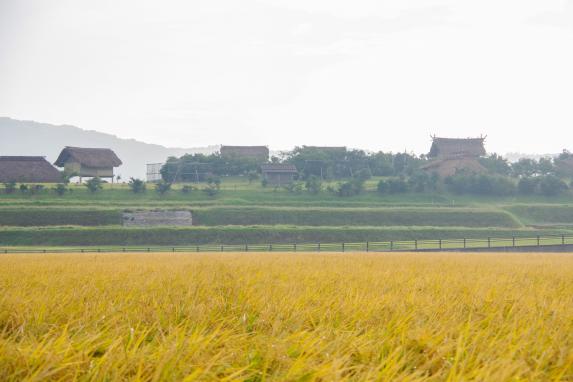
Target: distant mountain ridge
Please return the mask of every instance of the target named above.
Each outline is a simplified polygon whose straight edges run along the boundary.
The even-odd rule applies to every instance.
[[[161,145],[145,143],[132,139],[125,139],[109,134],[90,130],[86,130],[70,125],[54,125],[30,121],[17,120],[5,117],[0,117],[0,156],[20,155],[25,156],[44,156],[52,163],[56,160],[59,153],[66,146],[111,148],[122,159],[123,165],[116,170],[116,174],[120,174],[124,180],[130,177],[145,178],[147,163],[162,163],[170,156],[179,156],[189,153],[199,153],[210,154],[219,150],[218,145],[195,148],[169,148]]]

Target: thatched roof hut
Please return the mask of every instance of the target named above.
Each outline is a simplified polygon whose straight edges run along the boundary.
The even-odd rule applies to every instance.
[[[120,166],[122,162],[112,150],[107,148],[89,148],[65,147],[54,164],[59,167],[64,167],[64,171],[69,174],[74,174],[81,177],[113,177],[113,169]]]
[[[484,145],[485,137],[475,138],[445,138],[433,137],[432,145],[428,157],[434,159],[420,168],[426,171],[436,173],[441,177],[445,177],[453,175],[461,171],[476,173],[483,173],[488,171],[479,161],[479,158],[486,155],[486,151]]]
[[[47,161],[44,157],[38,156],[0,156],[0,182],[5,183],[9,182],[28,183],[57,183],[62,181],[62,176],[60,172]]]
[[[222,145],[220,151],[220,155],[227,157],[235,157],[252,159],[256,160],[260,162],[267,162],[269,158],[269,151],[268,147],[264,146],[228,146]]]
[[[480,173],[484,173],[488,170],[480,163],[478,158],[470,157],[460,157],[454,158],[436,159],[422,166],[421,169],[431,173],[435,173],[443,178],[454,175],[459,172]]]

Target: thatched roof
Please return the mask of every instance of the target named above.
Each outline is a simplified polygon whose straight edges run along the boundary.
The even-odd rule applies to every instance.
[[[36,156],[0,156],[0,182],[16,182],[23,183],[27,182],[36,183],[57,183],[62,181],[62,176],[60,172],[47,161],[44,157]]]
[[[485,138],[468,138],[464,139],[454,138],[442,138],[434,137],[433,142],[428,157],[433,158],[462,157],[478,157],[486,155],[486,151],[484,145]]]
[[[297,169],[294,165],[290,164],[265,164],[261,166],[261,171],[264,173],[295,173],[293,174],[299,173]]]
[[[421,169],[432,173],[436,173],[443,178],[454,175],[458,172],[462,171],[472,173],[484,173],[488,171],[479,161],[477,157],[460,157],[456,158],[436,159],[422,166]]]
[[[344,146],[301,146],[305,149],[310,149],[320,151],[332,152],[336,152],[347,151],[347,148]]]
[[[70,161],[79,163],[83,166],[91,168],[107,168],[120,166],[123,163],[111,149],[103,148],[89,148],[65,147],[54,164],[59,167],[64,167],[66,163]]]
[[[221,154],[269,154],[269,149],[265,146],[221,146],[220,150]]]

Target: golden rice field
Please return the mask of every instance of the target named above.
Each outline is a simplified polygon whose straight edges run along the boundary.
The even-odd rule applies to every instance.
[[[237,380],[252,381],[334,381],[338,380],[417,381],[456,381],[573,380],[573,255],[503,254],[194,254],[0,255],[0,381],[86,380],[185,381]]]

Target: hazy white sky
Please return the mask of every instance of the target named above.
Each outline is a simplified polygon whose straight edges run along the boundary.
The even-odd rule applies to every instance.
[[[487,134],[489,151],[556,152],[566,147],[573,150],[573,0],[204,0],[171,1],[123,0],[0,0],[0,116],[77,126],[165,145],[191,147],[213,144],[265,144],[276,150],[303,144],[338,145],[380,150],[427,152],[430,134],[466,137]]]

